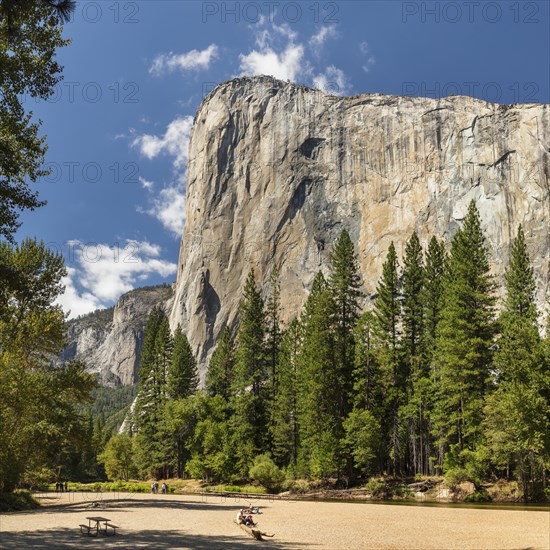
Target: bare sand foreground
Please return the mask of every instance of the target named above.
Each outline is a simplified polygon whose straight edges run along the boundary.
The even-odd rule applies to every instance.
[[[274,500],[256,500],[264,514],[257,516],[261,531],[276,534],[268,542],[257,542],[247,536],[233,521],[238,509],[249,503],[241,500],[210,496],[75,493],[59,496],[50,494],[43,497],[44,508],[29,512],[0,515],[0,549],[124,548],[185,549],[241,549],[250,548],[336,550],[374,549],[479,550],[483,549],[506,550],[546,550],[550,548],[550,512],[439,507],[400,506],[368,503],[335,503]],[[80,535],[78,524],[87,523],[86,516],[105,516],[121,528],[115,537],[89,537]]]

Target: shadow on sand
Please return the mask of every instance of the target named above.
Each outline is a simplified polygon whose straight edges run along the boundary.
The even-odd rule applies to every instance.
[[[188,549],[199,550],[226,549],[238,550],[254,548],[267,548],[275,550],[286,548],[312,548],[316,545],[302,544],[281,543],[272,540],[263,542],[240,540],[230,537],[208,536],[190,534],[174,531],[165,531],[155,530],[123,533],[108,537],[102,536],[97,538],[80,535],[76,530],[58,529],[16,532],[4,532],[0,534],[0,544],[3,549],[37,549],[50,550],[57,549],[99,547],[108,549],[115,548],[137,549],[142,548],[167,549]]]
[[[216,536],[187,533],[183,530],[121,530],[114,536],[89,537],[80,534],[75,523],[75,528],[40,529],[31,531],[8,532],[0,530],[0,548],[21,550],[34,549],[99,548],[105,549],[118,548],[132,549],[136,548],[208,550],[213,549],[233,549],[266,548],[275,550],[288,549],[315,548],[315,544],[294,543],[272,539],[260,542],[238,536]],[[169,497],[147,498],[126,495],[126,497],[101,500],[100,506],[91,510],[88,502],[84,501],[49,505],[45,507],[24,512],[17,512],[13,515],[42,514],[79,514],[88,513],[99,514],[111,512],[122,513],[143,508],[149,508],[152,514],[164,510],[214,510],[234,513],[245,505],[243,501],[235,502],[228,498],[226,503],[217,498],[204,502],[176,500]],[[269,505],[262,508],[267,511]]]

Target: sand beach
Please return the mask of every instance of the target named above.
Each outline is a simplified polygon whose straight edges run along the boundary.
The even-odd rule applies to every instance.
[[[252,548],[334,550],[343,549],[410,550],[545,550],[550,549],[550,512],[542,510],[508,510],[483,508],[410,506],[371,503],[322,502],[279,500],[256,500],[263,514],[256,516],[261,530],[276,536],[264,542],[254,541],[233,522],[237,511],[250,503],[244,499],[215,496],[127,494],[123,493],[72,493],[59,495],[50,493],[41,497],[44,506],[37,510],[4,514],[0,518],[0,548],[5,549],[123,548],[188,549],[239,549]],[[86,523],[89,516],[103,516],[119,527],[117,535],[92,537],[80,534],[79,524]]]

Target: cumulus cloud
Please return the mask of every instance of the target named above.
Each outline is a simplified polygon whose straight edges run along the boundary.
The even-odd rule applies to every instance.
[[[152,206],[145,212],[156,218],[162,225],[167,230],[176,238],[181,238],[185,222],[185,189],[182,181],[180,185],[173,185],[162,189],[158,195],[153,200]]]
[[[176,274],[177,265],[160,258],[161,248],[157,245],[145,241],[127,240],[121,243],[110,245],[102,243],[85,243],[78,241],[70,241],[71,257],[76,267],[68,267],[68,273],[64,279],[65,291],[57,301],[72,318],[100,308],[108,307],[124,293],[142,284],[151,276],[156,275],[164,278]]]
[[[175,119],[168,126],[163,136],[158,136],[146,134],[136,137],[131,144],[140,150],[141,154],[150,159],[153,159],[163,154],[173,157],[173,166],[176,171],[181,170],[187,162],[189,141],[194,117],[187,116]],[[167,231],[177,238],[181,238],[185,221],[185,174],[180,174],[175,181],[160,191],[155,197],[150,200],[150,206],[146,208],[138,207],[138,211],[152,216],[158,220]],[[145,189],[152,191],[154,183],[140,176],[140,182]]]
[[[286,23],[278,25],[272,22],[267,27],[266,19],[262,18],[259,24],[254,27],[256,48],[247,54],[239,54],[241,76],[264,75],[272,76],[279,79],[295,81],[299,74],[308,74],[308,66],[304,59],[304,46],[296,41],[298,34]]]
[[[319,74],[313,78],[314,87],[322,91],[336,95],[343,95],[348,92],[350,85],[348,78],[342,70],[337,68],[333,64],[325,69],[324,73]]]
[[[177,69],[181,71],[208,69],[212,61],[218,57],[218,45],[212,44],[205,49],[200,51],[195,49],[185,53],[175,55],[172,51],[168,54],[161,54],[155,58],[149,70],[150,73],[157,76],[167,73],[171,73]]]
[[[314,35],[310,38],[309,43],[312,48],[320,48],[329,38],[333,38],[338,36],[335,25],[330,25],[328,26],[321,26],[317,34]]]
[[[283,52],[278,53],[269,47],[262,48],[260,51],[254,50],[246,55],[240,53],[240,67],[242,75],[265,75],[272,76],[279,79],[295,81],[296,77],[301,71],[304,49],[302,45],[289,44]]]
[[[188,157],[188,149],[190,133],[193,122],[193,116],[186,116],[174,119],[168,126],[164,135],[160,137],[158,136],[146,134],[134,138],[131,145],[138,148],[142,155],[150,159],[154,159],[161,154],[166,154],[173,157],[174,168],[180,168],[185,165]]]

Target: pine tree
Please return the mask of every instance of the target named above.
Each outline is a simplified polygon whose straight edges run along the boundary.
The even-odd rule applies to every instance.
[[[500,332],[493,364],[498,385],[496,392],[488,397],[485,409],[486,416],[485,425],[488,444],[493,460],[497,467],[516,470],[522,484],[525,499],[536,495],[535,486],[537,481],[541,481],[544,471],[544,463],[549,459],[550,443],[547,426],[547,421],[550,416],[550,406],[543,393],[549,389],[542,342],[538,330],[535,302],[535,287],[534,273],[527,251],[523,230],[520,225],[516,238],[513,242],[510,262],[505,273],[506,297],[503,310],[499,318]]]
[[[481,440],[481,426],[483,401],[487,391],[494,332],[494,307],[495,303],[493,278],[489,272],[489,256],[476,206],[472,200],[463,227],[453,237],[448,268],[444,277],[441,317],[437,327],[436,341],[435,366],[437,373],[437,397],[433,418],[435,434],[442,450],[450,449],[448,468],[465,466],[465,457],[476,449]]]
[[[167,395],[167,385],[168,373],[171,361],[173,348],[173,339],[170,328],[168,318],[164,315],[155,338],[154,349],[155,356],[154,361],[155,391],[156,398],[161,399]]]
[[[297,462],[299,439],[298,411],[297,404],[298,399],[297,362],[300,346],[300,328],[298,320],[294,319],[289,325],[282,338],[276,373],[276,381],[277,391],[272,405],[273,415],[273,420],[271,428],[272,452],[275,460],[279,466],[290,466],[295,470]]]
[[[144,340],[140,356],[140,365],[138,371],[138,393],[134,410],[134,422],[139,427],[146,420],[144,415],[150,401],[155,399],[155,379],[153,370],[155,362],[155,342],[160,325],[165,317],[164,313],[160,307],[154,307],[150,312],[144,335]]]
[[[254,270],[251,270],[247,278],[239,308],[240,323],[237,335],[237,345],[234,384],[234,410],[235,440],[240,460],[240,471],[246,475],[253,456],[267,451],[268,443],[268,421],[267,416],[269,393],[267,385],[268,379],[268,371],[265,350],[265,338],[266,328],[264,304],[255,282]]]
[[[360,290],[361,282],[357,257],[348,231],[343,229],[338,238],[331,255],[329,286],[336,308],[336,314],[335,321],[337,326],[336,341],[339,376],[337,396],[340,400],[340,414],[343,419],[350,412],[353,402],[353,378],[355,345],[353,331],[359,316],[359,300],[362,295]]]
[[[186,335],[183,332],[179,323],[173,337],[173,349],[170,362],[167,381],[168,393],[169,398],[173,399],[184,398],[188,397],[197,391],[199,383],[199,377],[196,362],[190,345]]]
[[[298,358],[298,400],[300,449],[299,468],[303,474],[324,477],[339,474],[342,465],[340,445],[343,437],[343,420],[341,416],[339,399],[335,397],[335,388],[339,387],[340,382],[336,352],[336,306],[322,276],[318,274],[314,281],[314,285],[306,303],[305,310],[306,315],[302,321],[302,344]]]
[[[398,473],[400,469],[400,461],[402,452],[400,438],[399,409],[405,398],[405,388],[406,384],[401,367],[400,346],[400,322],[401,310],[400,287],[398,275],[398,261],[393,241],[389,248],[382,275],[377,287],[377,295],[374,308],[376,341],[379,352],[379,360],[385,395],[385,412],[383,430],[390,441],[390,448],[391,468],[394,474]]]
[[[424,436],[424,459],[428,463],[423,465],[423,472],[430,474],[434,473],[434,463],[430,458],[433,452],[433,434],[432,419],[437,385],[440,378],[436,369],[437,365],[434,359],[437,329],[441,315],[443,283],[443,278],[448,260],[443,242],[433,236],[430,241],[426,255],[424,295],[423,299],[425,314],[424,346],[427,364],[430,368],[430,376],[425,381],[424,389],[427,430]],[[438,450],[441,464],[443,460],[444,447],[440,441]]]
[[[355,349],[354,390],[355,398],[353,410],[343,423],[346,433],[346,444],[350,453],[353,458],[355,467],[359,472],[365,474],[376,463],[379,472],[384,472],[385,450],[381,445],[381,428],[379,420],[374,423],[373,419],[380,419],[384,416],[384,403],[382,381],[375,332],[376,317],[373,311],[366,311],[360,316],[355,329]]]
[[[379,366],[377,358],[375,339],[374,333],[375,329],[376,317],[372,311],[366,311],[360,317],[355,328],[355,351],[354,358],[355,362],[354,377],[354,389],[355,399],[354,404],[356,409],[362,409],[377,413],[381,413],[381,408],[380,404],[381,394]]]
[[[426,361],[424,331],[425,318],[424,295],[425,273],[423,263],[423,252],[417,234],[413,233],[405,248],[404,266],[403,270],[402,313],[403,338],[402,342],[403,360],[403,375],[406,380],[406,405],[402,406],[402,413],[405,422],[408,426],[410,455],[408,462],[409,473],[426,473],[428,455],[426,447],[426,434],[428,430],[426,411],[426,406],[429,375],[429,371]]]
[[[437,326],[440,318],[443,276],[447,259],[444,244],[433,235],[429,243],[426,256],[423,299],[425,312],[424,314],[425,320],[424,324],[425,328],[424,335],[425,348],[428,362],[432,358],[435,347]]]
[[[231,395],[231,389],[233,384],[235,361],[235,346],[229,329],[226,325],[222,331],[211,357],[206,378],[206,387],[207,393],[211,396],[220,395],[228,402]]]
[[[279,271],[275,266],[270,274],[270,294],[266,306],[266,359],[269,365],[269,371],[271,390],[272,394],[271,399],[275,399],[277,391],[277,381],[276,370],[278,362],[278,356],[280,349],[281,339],[280,316],[280,288]]]
[[[171,356],[172,346],[172,340],[167,317],[160,308],[154,308],[150,313],[145,333],[139,372],[138,394],[133,416],[133,420],[137,430],[136,447],[136,460],[139,468],[145,475],[162,476],[167,477],[167,470],[170,459],[170,448],[166,443],[166,439],[163,427],[163,413],[166,396],[166,377]]]

